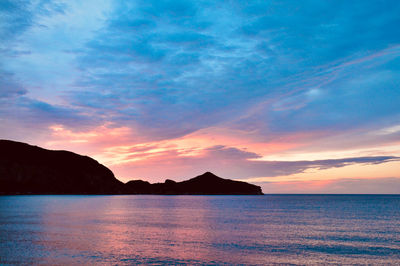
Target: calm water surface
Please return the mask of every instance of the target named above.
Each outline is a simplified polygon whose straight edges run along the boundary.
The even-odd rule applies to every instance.
[[[0,264],[172,264],[315,264],[319,263],[350,264],[400,264],[400,196],[380,195],[335,195],[268,195],[264,196],[4,196],[0,197]]]

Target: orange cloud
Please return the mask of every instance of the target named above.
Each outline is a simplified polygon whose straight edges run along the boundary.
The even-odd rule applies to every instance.
[[[214,171],[222,177],[231,178],[241,178],[246,181],[253,182],[261,182],[264,186],[285,187],[294,186],[293,191],[299,190],[309,191],[320,190],[333,184],[333,180],[347,178],[372,178],[397,177],[400,166],[398,162],[377,161],[378,164],[371,163],[367,164],[353,160],[346,164],[334,162],[324,162],[316,168],[312,168],[313,162],[306,161],[342,158],[348,158],[352,155],[369,154],[358,150],[308,153],[304,152],[315,136],[320,136],[324,132],[313,132],[289,134],[272,138],[269,142],[257,141],[251,138],[248,132],[237,130],[230,131],[224,128],[211,128],[203,129],[179,138],[156,141],[145,141],[137,135],[133,129],[126,127],[113,127],[110,123],[85,131],[74,131],[59,125],[52,125],[49,129],[52,137],[47,140],[44,146],[53,149],[66,149],[91,156],[107,166],[123,181],[138,178],[146,179],[150,181],[162,181],[166,178],[183,179],[194,176],[204,171]],[[388,153],[400,150],[391,145]]]

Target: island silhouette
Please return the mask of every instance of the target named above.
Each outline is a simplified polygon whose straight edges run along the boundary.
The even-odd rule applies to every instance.
[[[117,179],[112,171],[92,158],[68,151],[50,150],[20,142],[8,140],[0,140],[0,194],[4,195],[27,194],[146,194],[169,195],[263,195],[261,187],[244,182],[220,178],[212,173],[208,172],[188,180],[179,182],[167,179],[164,183],[151,183],[141,180],[134,180],[124,183]]]

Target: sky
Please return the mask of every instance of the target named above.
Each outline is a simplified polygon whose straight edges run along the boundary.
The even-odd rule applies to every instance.
[[[167,178],[179,181],[210,171],[221,177],[250,182],[261,186],[265,193],[400,193],[400,1],[392,1],[239,1],[139,0],[135,1],[91,0],[82,1],[2,0],[0,4],[0,138],[25,142],[50,149],[63,149],[90,156],[111,169],[117,178],[125,182],[134,178],[162,183]]]

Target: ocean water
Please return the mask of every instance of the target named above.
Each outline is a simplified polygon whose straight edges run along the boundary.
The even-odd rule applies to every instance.
[[[131,196],[0,196],[0,264],[108,264],[130,265],[135,264],[250,264],[256,265],[279,264],[400,264],[400,196],[390,195],[280,195],[246,196]]]

